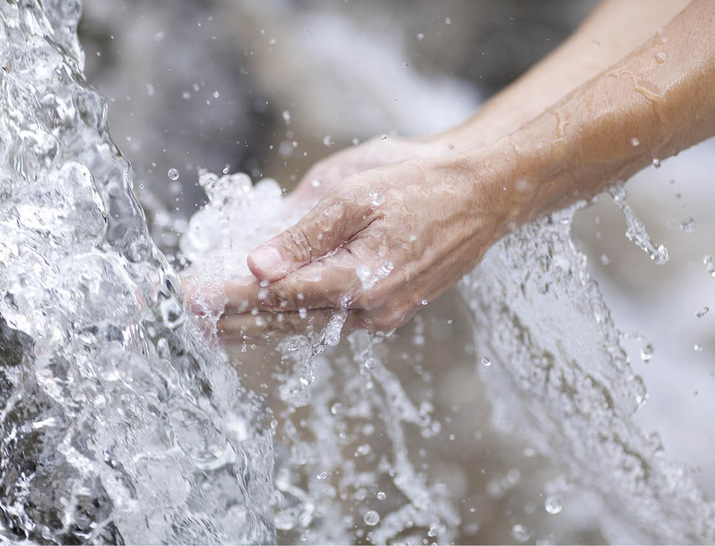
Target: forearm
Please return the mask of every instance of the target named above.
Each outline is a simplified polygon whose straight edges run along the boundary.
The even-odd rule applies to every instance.
[[[508,165],[504,170],[510,178],[501,182],[512,190],[504,193],[510,222],[519,225],[534,218],[561,208],[578,199],[590,197],[616,181],[624,181],[655,159],[661,160],[715,134],[715,1],[695,0],[660,32],[622,61],[582,86],[510,135],[493,146],[493,154]],[[521,189],[514,186],[519,179],[528,182]]]
[[[467,149],[487,144],[514,131],[523,124],[537,116],[555,102],[619,61],[654,34],[657,29],[663,27],[688,4],[688,0],[604,0],[575,32],[559,47],[525,74],[491,99],[471,118],[456,128],[430,138],[441,143],[454,145],[461,149]]]

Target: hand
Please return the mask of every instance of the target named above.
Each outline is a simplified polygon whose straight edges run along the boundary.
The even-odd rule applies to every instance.
[[[483,254],[506,230],[512,217],[498,169],[484,167],[490,163],[461,155],[448,158],[413,160],[368,171],[348,178],[338,185],[294,226],[255,249],[248,258],[248,265],[257,282],[228,282],[225,290],[229,300],[218,327],[224,337],[234,337],[252,320],[266,321],[266,312],[282,316],[293,326],[301,315],[311,319],[321,317],[320,324],[334,309],[347,309],[350,326],[387,331],[399,327],[412,317],[421,306],[434,299],[475,266]]]
[[[339,151],[318,162],[308,170],[289,197],[292,200],[296,200],[314,202],[328,194],[330,190],[347,177],[375,168],[401,162],[410,159],[420,158],[437,157],[447,152],[449,148],[443,144],[426,140],[414,140],[390,136],[383,136],[374,138],[362,144]]]

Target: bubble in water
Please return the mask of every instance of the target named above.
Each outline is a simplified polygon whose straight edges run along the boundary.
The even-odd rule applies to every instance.
[[[423,41],[425,36],[423,33],[418,33],[417,36],[417,40],[419,41]]]
[[[520,524],[515,524],[511,527],[510,534],[516,541],[521,543],[525,543],[530,540],[531,534],[529,531],[524,525]]]
[[[291,115],[289,111],[287,110],[286,110],[282,112],[282,117],[283,119],[287,124],[290,123],[291,119]]]
[[[387,496],[386,495],[383,491],[379,491],[378,493],[377,491],[376,498],[379,500],[385,500]]]
[[[364,515],[363,519],[366,525],[373,526],[377,525],[380,521],[380,517],[379,513],[374,510],[368,510]]]
[[[174,181],[179,179],[180,175],[178,170],[175,168],[170,168],[167,174],[170,180]]]
[[[330,135],[326,135],[323,139],[323,144],[327,147],[329,147],[333,145],[335,143]]]
[[[481,364],[486,367],[487,367],[491,366],[492,362],[491,361],[488,357],[485,356],[481,361]]]
[[[706,306],[696,312],[696,316],[697,318],[701,318],[706,315],[709,311],[709,307]]]
[[[552,515],[558,514],[562,511],[563,507],[563,500],[561,496],[557,495],[548,495],[545,500],[544,507],[546,512]]]

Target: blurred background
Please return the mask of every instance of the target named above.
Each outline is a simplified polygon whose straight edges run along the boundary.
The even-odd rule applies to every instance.
[[[133,165],[135,189],[152,218],[162,209],[173,213],[171,226],[177,227],[206,200],[197,182],[199,170],[249,173],[255,180],[271,176],[289,191],[312,163],[335,151],[383,133],[414,137],[453,126],[559,44],[598,3],[592,0],[395,1],[259,0],[85,0],[80,35],[86,54],[86,77],[108,98],[110,125],[115,141]],[[624,237],[624,218],[607,195],[578,215],[573,234],[585,252],[620,328],[635,371],[643,375],[651,398],[639,415],[643,428],[659,431],[670,457],[699,469],[702,487],[715,495],[715,468],[708,449],[715,439],[710,421],[715,412],[715,310],[715,283],[704,262],[706,255],[715,255],[713,208],[715,197],[713,144],[708,142],[639,175],[627,186],[630,202],[656,242],[667,245],[672,260],[658,267]],[[470,318],[452,290],[397,336],[412,341],[416,327],[424,337],[424,367],[434,376],[438,418],[444,423],[443,441],[430,443],[428,472],[449,486],[462,518],[458,543],[558,542],[601,543],[596,500],[570,486],[567,479],[515,435],[490,428],[488,396],[474,370],[478,356],[471,341]],[[551,489],[566,497],[562,509],[544,507]],[[164,229],[164,246],[172,246],[171,234]],[[167,176],[170,169],[177,169],[179,178]]]

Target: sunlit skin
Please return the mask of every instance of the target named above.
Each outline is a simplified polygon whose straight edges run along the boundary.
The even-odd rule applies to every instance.
[[[293,227],[255,249],[247,260],[255,279],[226,283],[229,302],[219,323],[219,333],[226,339],[237,339],[255,327],[256,317],[247,311],[260,310],[262,328],[291,331],[323,326],[336,308],[349,309],[347,327],[389,331],[407,322],[425,302],[432,301],[476,266],[486,250],[499,239],[529,221],[600,192],[609,185],[626,179],[656,159],[662,160],[715,134],[715,1],[697,0],[689,4],[670,0],[628,1],[605,1],[567,42],[533,69],[486,104],[475,116],[453,130],[417,141],[377,139],[325,159],[308,172],[291,199],[320,199],[313,209]],[[375,271],[389,261],[392,271],[368,289],[363,289],[355,269],[363,265]],[[261,280],[268,290],[259,290]]]

